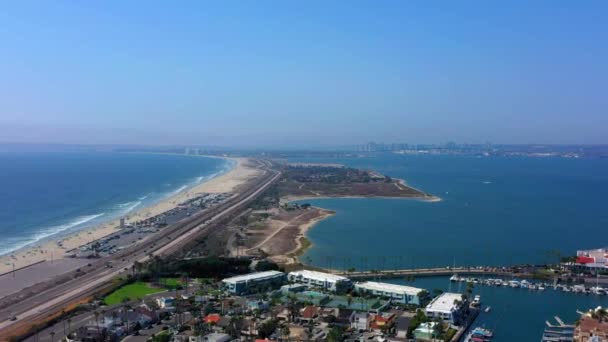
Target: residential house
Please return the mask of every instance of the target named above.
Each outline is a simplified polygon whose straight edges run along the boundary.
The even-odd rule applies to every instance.
[[[175,309],[175,298],[171,297],[159,297],[161,298],[157,298],[156,301],[157,305],[162,309],[166,310],[170,310]]]
[[[350,317],[350,327],[355,331],[366,331],[369,329],[370,317],[369,313],[363,312],[352,312],[351,316]]]
[[[462,300],[462,295],[457,293],[442,293],[442,294],[433,299],[425,308],[425,312],[426,316],[432,319],[434,318],[438,318],[450,324],[458,325],[462,319],[464,310],[466,306]]]
[[[232,340],[231,336],[223,333],[213,333],[203,336],[202,341],[203,342],[228,342]]]
[[[310,323],[314,321],[318,316],[319,308],[313,305],[309,305],[300,310],[300,316],[299,318],[300,322],[305,323]]]

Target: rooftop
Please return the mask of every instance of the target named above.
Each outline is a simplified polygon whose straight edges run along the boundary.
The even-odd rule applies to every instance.
[[[308,270],[302,270],[290,272],[290,275],[298,277],[303,277],[317,280],[334,282],[345,281],[349,281],[349,279],[345,277],[328,273],[321,272]]]
[[[458,307],[454,303],[455,300],[462,301],[462,295],[458,293],[443,293],[434,299],[427,305],[426,310],[433,311],[433,312],[450,313]]]
[[[235,283],[240,282],[244,282],[252,280],[259,280],[267,278],[272,278],[285,274],[282,272],[277,271],[271,270],[273,271],[268,271],[252,273],[223,279],[223,282],[231,282]]]
[[[396,293],[400,294],[404,293],[408,295],[414,296],[424,289],[407,286],[387,283],[376,282],[366,281],[368,282],[357,283],[356,286],[362,288],[369,290]]]

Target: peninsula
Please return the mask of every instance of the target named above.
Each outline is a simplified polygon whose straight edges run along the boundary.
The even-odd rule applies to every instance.
[[[298,257],[312,244],[306,237],[306,232],[322,220],[335,214],[333,211],[300,202],[307,199],[328,198],[381,198],[412,199],[428,201],[439,201],[440,198],[409,186],[401,179],[395,179],[371,170],[362,170],[334,164],[287,164],[275,163],[275,168],[281,170],[282,175],[280,179],[253,203],[250,211],[233,223],[223,237],[227,247],[226,254],[230,256],[246,256],[266,257],[275,262],[285,265],[299,263]],[[300,204],[292,203],[297,200]]]

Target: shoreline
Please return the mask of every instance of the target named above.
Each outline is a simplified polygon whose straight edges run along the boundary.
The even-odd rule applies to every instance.
[[[334,210],[314,206],[312,207],[320,210],[320,215],[313,218],[306,223],[299,226],[300,230],[299,234],[295,237],[295,241],[297,247],[290,251],[281,255],[274,256],[277,261],[281,261],[285,264],[292,264],[299,263],[304,265],[300,257],[305,254],[307,250],[314,246],[313,242],[307,237],[307,233],[320,222],[337,214]],[[444,200],[437,196],[432,195],[406,184],[403,179],[398,179],[399,183],[404,186],[415,190],[424,195],[420,196],[401,197],[387,196],[300,196],[286,196],[279,199],[280,203],[289,203],[299,201],[322,199],[376,199],[415,200],[432,203]]]
[[[299,225],[298,228],[298,233],[294,238],[295,244],[296,246],[292,249],[282,254],[271,256],[270,258],[279,263],[285,264],[285,265],[301,263],[300,257],[305,253],[307,249],[311,248],[314,244],[307,238],[306,234],[319,223],[324,220],[337,214],[332,210],[319,207],[311,207],[319,211],[319,215],[312,218],[306,222]]]
[[[281,199],[281,203],[287,203],[297,201],[309,200],[330,199],[383,199],[406,200],[415,200],[425,202],[440,202],[444,200],[439,197],[431,195],[427,197],[414,197],[416,196],[408,197],[403,197],[381,196],[356,196],[351,196],[286,196]]]
[[[191,198],[200,193],[214,193],[231,192],[246,179],[250,178],[252,174],[258,172],[254,169],[246,166],[247,158],[238,158],[213,156],[213,157],[224,159],[228,162],[233,161],[231,168],[213,177],[192,185],[155,203],[109,220],[62,236],[50,237],[46,240],[42,240],[0,256],[0,273],[10,272],[13,268],[18,269],[46,260],[58,260],[63,258],[67,252],[120,231],[120,219],[124,218],[127,223],[146,219],[159,214],[173,208],[178,204]]]
[[[324,199],[347,199],[351,198],[356,199],[372,199],[376,198],[381,199],[413,200],[415,200],[426,202],[440,202],[444,200],[442,198],[425,192],[417,188],[411,186],[406,183],[404,179],[400,179],[394,178],[396,180],[403,186],[417,191],[424,195],[418,196],[397,197],[393,196],[381,196],[371,195],[367,196],[355,195],[351,195],[343,196],[345,195],[329,196],[326,195],[322,196],[293,196],[289,195],[281,198],[280,201],[282,203],[287,203],[297,201],[307,200]]]

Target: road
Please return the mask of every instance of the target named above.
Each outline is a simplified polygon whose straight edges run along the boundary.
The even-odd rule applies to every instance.
[[[237,213],[264,191],[280,177],[280,172],[271,169],[269,162],[259,161],[264,172],[259,180],[250,182],[250,187],[219,206],[186,219],[164,229],[162,233],[155,237],[125,250],[109,258],[105,258],[96,262],[79,277],[37,293],[33,293],[29,296],[21,296],[19,301],[5,304],[0,310],[0,338],[6,338],[13,330],[43,319],[60,310],[69,304],[90,297],[100,290],[109,285],[114,278],[122,274],[128,273],[135,261],[143,262],[151,255],[168,255],[178,250],[183,246],[190,242],[199,234],[219,229],[221,220]],[[107,260],[112,262],[113,268],[104,267]],[[14,316],[18,317],[14,322],[9,319]]]

